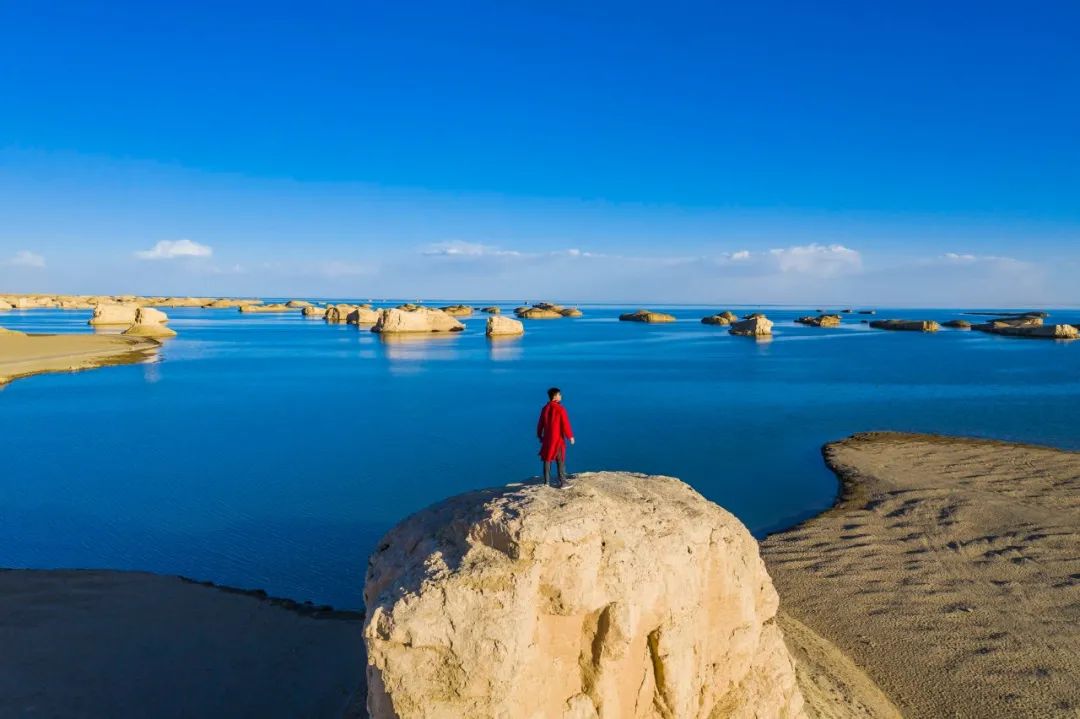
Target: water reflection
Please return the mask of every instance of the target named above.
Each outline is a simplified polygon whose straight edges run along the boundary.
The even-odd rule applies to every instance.
[[[520,359],[523,353],[522,340],[521,336],[513,336],[509,337],[488,337],[489,358],[494,361],[511,361]]]
[[[456,340],[461,333],[431,333],[378,334],[379,342],[387,359],[392,362],[411,363],[430,360],[452,360],[457,358],[459,354]]]

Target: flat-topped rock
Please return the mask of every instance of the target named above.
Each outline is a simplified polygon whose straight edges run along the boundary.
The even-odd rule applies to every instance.
[[[404,333],[452,332],[464,330],[464,326],[460,321],[440,310],[421,307],[417,307],[411,311],[398,309],[382,309],[372,331],[385,334]]]
[[[914,320],[890,319],[888,320],[878,320],[869,322],[869,327],[887,330],[902,331],[933,332],[939,331],[940,327],[936,321],[928,320]]]
[[[440,308],[442,311],[451,316],[458,317],[472,316],[473,312],[472,306],[460,305],[453,305]]]
[[[536,307],[528,307],[526,308],[519,308],[515,310],[515,314],[524,319],[561,319],[563,316],[559,310]]]
[[[955,319],[944,322],[942,326],[955,329],[968,329],[972,327],[972,323],[968,321],[960,319]]]
[[[258,299],[244,299],[222,298],[211,301],[204,305],[205,308],[211,308],[215,309],[222,308],[237,308],[249,305],[253,305],[262,304],[262,300]]]
[[[130,326],[136,322],[136,316],[139,306],[132,304],[97,304],[94,309],[92,316],[88,322],[89,325],[98,326]]]
[[[494,314],[496,315],[501,314],[501,308],[494,306],[489,306],[481,309],[480,312],[488,314]]]
[[[369,562],[365,586],[368,706],[372,718],[431,719],[443,717],[695,719],[713,717],[803,718],[803,699],[796,683],[792,660],[775,619],[778,600],[751,535],[735,517],[674,478],[603,472],[578,475],[559,490],[533,483],[495,488],[454,497],[407,518],[383,538]]]
[[[346,315],[346,322],[350,324],[363,325],[372,325],[376,324],[380,316],[379,312],[368,307],[362,306],[358,306]]]

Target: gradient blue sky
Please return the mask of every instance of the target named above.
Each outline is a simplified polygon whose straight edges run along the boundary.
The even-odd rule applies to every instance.
[[[729,303],[786,302],[820,304],[1071,305],[1080,303],[1080,8],[1077,2],[818,2],[690,3],[434,2],[172,3],[0,2],[0,290],[19,291],[495,298]]]

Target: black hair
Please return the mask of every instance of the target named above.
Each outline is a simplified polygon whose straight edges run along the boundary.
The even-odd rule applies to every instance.
[[[547,390],[547,394],[549,398],[549,400],[553,400],[557,394],[560,394],[561,390],[557,387],[552,387]]]

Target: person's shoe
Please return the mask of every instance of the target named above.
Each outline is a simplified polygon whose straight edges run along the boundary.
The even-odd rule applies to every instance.
[[[550,484],[550,486],[557,489],[563,487],[563,482],[561,478],[555,478]]]

